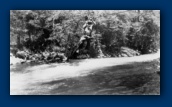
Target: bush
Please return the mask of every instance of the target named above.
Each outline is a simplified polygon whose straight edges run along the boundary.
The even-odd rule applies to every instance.
[[[111,29],[107,29],[102,35],[101,44],[106,47],[104,49],[103,48],[104,52],[102,52],[111,56],[117,56],[119,54],[120,50],[121,47],[125,45],[125,36],[124,38],[125,34],[124,36],[123,31],[122,29],[117,29],[115,30]]]
[[[141,54],[145,54],[155,52],[157,51],[159,47],[158,48],[159,44],[159,29],[157,25],[151,20],[150,20],[146,22],[141,25],[139,30],[138,30],[135,28],[131,27],[127,35],[128,43],[127,41],[127,46],[135,50],[137,50],[141,52]]]

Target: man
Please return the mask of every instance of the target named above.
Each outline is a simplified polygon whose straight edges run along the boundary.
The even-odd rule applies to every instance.
[[[75,52],[78,53],[79,53],[79,51],[83,49],[83,48],[87,50],[89,50],[90,44],[90,38],[93,36],[91,35],[93,30],[93,26],[96,24],[95,21],[94,22],[92,18],[87,19],[89,18],[86,16],[85,19],[86,21],[84,25],[83,26],[84,35],[80,38],[79,43],[79,44],[74,50],[71,55],[72,56]]]
[[[88,18],[83,26],[84,34],[85,35],[86,35],[90,37],[91,37],[92,29],[93,31],[93,26],[96,24],[95,21],[94,22],[92,18],[89,19]]]
[[[82,36],[80,40],[80,44],[83,44],[85,39],[87,42],[86,50],[87,49],[88,49],[90,45],[90,40],[89,40],[92,36],[93,26],[96,24],[95,21],[94,22],[92,18],[87,19],[89,18],[86,18],[86,21],[84,25],[83,24],[84,35]]]

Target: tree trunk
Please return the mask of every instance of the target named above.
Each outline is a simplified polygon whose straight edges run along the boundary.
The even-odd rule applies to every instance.
[[[20,36],[20,32],[18,36],[17,34],[17,48],[20,49],[21,49],[21,45]]]

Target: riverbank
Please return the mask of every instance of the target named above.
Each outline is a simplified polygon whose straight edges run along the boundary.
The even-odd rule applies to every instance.
[[[14,57],[11,53],[10,55],[10,66],[13,65],[17,64],[21,64],[21,63],[26,61],[24,60],[23,59]]]

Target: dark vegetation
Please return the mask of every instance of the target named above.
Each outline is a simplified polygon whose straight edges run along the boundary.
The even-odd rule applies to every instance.
[[[83,30],[82,27],[85,21],[85,16],[91,17],[95,20],[96,24],[93,28],[92,36],[95,38],[91,41],[90,50],[82,50],[80,54],[76,54],[70,58],[89,58],[87,57],[95,58],[100,56],[109,57],[117,57],[132,56],[156,52],[160,45],[160,35],[159,16],[159,12],[155,11],[151,11],[147,10],[142,12],[140,11],[134,11],[130,10],[126,11],[98,11],[68,10],[64,11],[60,10],[56,11],[43,10],[32,10],[28,11],[14,10],[10,10],[10,40],[11,52],[15,55],[19,54],[22,50],[26,54],[19,55],[27,59],[49,60],[52,59],[62,60],[66,57],[69,57],[77,45],[80,38],[83,34]]]

